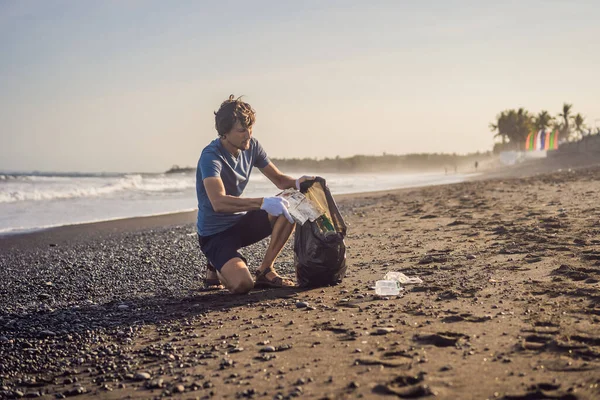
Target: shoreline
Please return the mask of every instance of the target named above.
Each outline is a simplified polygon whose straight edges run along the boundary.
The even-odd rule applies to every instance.
[[[24,249],[28,247],[34,247],[56,245],[84,240],[94,237],[102,237],[120,233],[141,231],[150,229],[180,225],[195,222],[197,211],[185,211],[147,216],[132,217],[115,219],[110,220],[58,226],[31,231],[0,235],[0,250],[11,248],[17,248]]]
[[[4,231],[0,231],[0,238],[18,235],[25,235],[65,227],[72,227],[80,225],[90,225],[114,222],[139,218],[148,218],[161,217],[171,215],[191,213],[197,211],[197,209],[186,209],[188,210],[183,210],[168,212],[163,212],[154,214],[140,215],[136,216],[118,217],[106,219],[85,221],[74,223],[69,223],[61,225],[54,225],[30,228],[15,228],[11,230]]]
[[[29,238],[34,242],[51,243],[50,237],[54,235],[59,238],[74,237],[80,234],[85,234],[90,230],[98,229],[98,233],[119,232],[130,230],[135,230],[194,222],[197,210],[179,211],[162,213],[153,215],[137,216],[46,227],[34,228],[30,230],[0,233],[0,249],[17,246],[24,247],[21,242]],[[469,174],[465,180],[458,182],[451,183],[415,185],[399,188],[340,194],[335,195],[336,201],[340,202],[349,199],[380,195],[432,187],[440,187],[474,181],[482,181],[494,179],[522,178],[569,169],[578,169],[592,167],[600,164],[600,160],[592,155],[579,155],[568,155],[550,159],[546,158],[542,159],[527,161],[517,165],[489,168]]]
[[[193,210],[168,212],[156,214],[118,218],[69,224],[35,228],[19,231],[20,230],[12,231],[0,232],[0,250],[7,243],[13,243],[21,240],[21,237],[25,238],[30,237],[35,239],[40,236],[48,236],[56,232],[58,236],[62,236],[68,232],[75,234],[89,230],[98,227],[101,233],[108,230],[119,231],[130,227],[134,228],[137,221],[141,227],[152,226],[159,227],[161,222],[164,222],[167,226],[171,224],[169,220],[189,222],[188,217],[193,214],[193,222],[195,222],[195,216],[198,209]],[[435,184],[417,184],[398,188],[377,190],[362,192],[346,193],[335,195],[336,201],[349,198],[358,198],[370,195],[421,188],[458,184],[469,180],[468,178],[459,182]],[[469,177],[476,178],[471,175],[480,175],[478,174],[470,174]],[[114,223],[114,227],[109,226]],[[149,221],[144,222],[145,218]]]

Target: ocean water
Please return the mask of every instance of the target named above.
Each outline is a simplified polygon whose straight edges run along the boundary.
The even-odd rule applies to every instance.
[[[142,216],[156,215],[197,209],[195,189],[195,173],[150,174],[22,174],[0,172],[0,235],[10,234],[59,226]],[[322,173],[333,194],[368,192],[400,188],[456,183],[465,180],[469,175],[424,173],[419,174],[375,173],[354,174]],[[254,171],[244,194],[245,197],[261,197],[275,195],[280,191],[258,171]]]

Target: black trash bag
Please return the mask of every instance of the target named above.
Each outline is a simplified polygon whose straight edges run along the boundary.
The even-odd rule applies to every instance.
[[[324,233],[317,222],[306,221],[303,225],[296,224],[294,243],[294,261],[296,272],[297,282],[300,287],[316,287],[340,284],[346,272],[346,247],[344,241],[347,229],[342,217],[326,183],[325,179],[318,177],[313,181],[306,181],[301,184],[301,192],[306,194],[309,199],[312,194],[318,194],[323,201],[318,203],[323,207],[327,207],[330,217],[331,223],[335,229],[335,232]]]

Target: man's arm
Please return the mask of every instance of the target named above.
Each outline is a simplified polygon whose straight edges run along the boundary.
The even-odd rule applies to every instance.
[[[282,190],[296,187],[296,180],[293,178],[284,174],[271,162],[266,166],[260,170],[277,188]]]
[[[232,213],[242,211],[248,211],[261,209],[266,211],[269,215],[278,216],[283,215],[291,223],[295,223],[287,209],[289,205],[286,199],[278,197],[254,198],[243,198],[227,195],[222,181],[220,177],[208,177],[203,180],[207,195],[215,212],[224,213]]]
[[[261,169],[261,172],[278,188],[282,190],[290,188],[295,188],[300,190],[300,184],[307,180],[313,180],[316,178],[313,176],[303,176],[298,179],[295,179],[282,173],[271,161],[267,166]]]
[[[224,213],[231,213],[243,211],[248,211],[261,209],[263,198],[243,198],[227,195],[221,177],[208,177],[202,180],[208,197],[215,212]]]

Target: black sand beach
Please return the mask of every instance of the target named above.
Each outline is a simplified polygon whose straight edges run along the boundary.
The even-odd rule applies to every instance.
[[[0,398],[41,397],[157,398],[174,396],[184,398],[371,398],[385,395],[400,398],[436,398],[591,399],[600,397],[600,338],[596,332],[600,316],[600,167],[570,169],[555,165],[543,174],[518,178],[504,177],[444,186],[337,197],[348,226],[348,275],[342,285],[318,289],[256,290],[245,296],[232,296],[223,291],[204,292],[200,287],[205,262],[198,249],[194,228],[195,212],[74,226],[0,238]],[[390,269],[421,277],[424,284],[406,286],[399,297],[378,298],[370,287]],[[289,242],[277,266],[282,273],[294,276],[293,253]],[[267,244],[265,240],[244,251],[252,268],[256,267]]]

